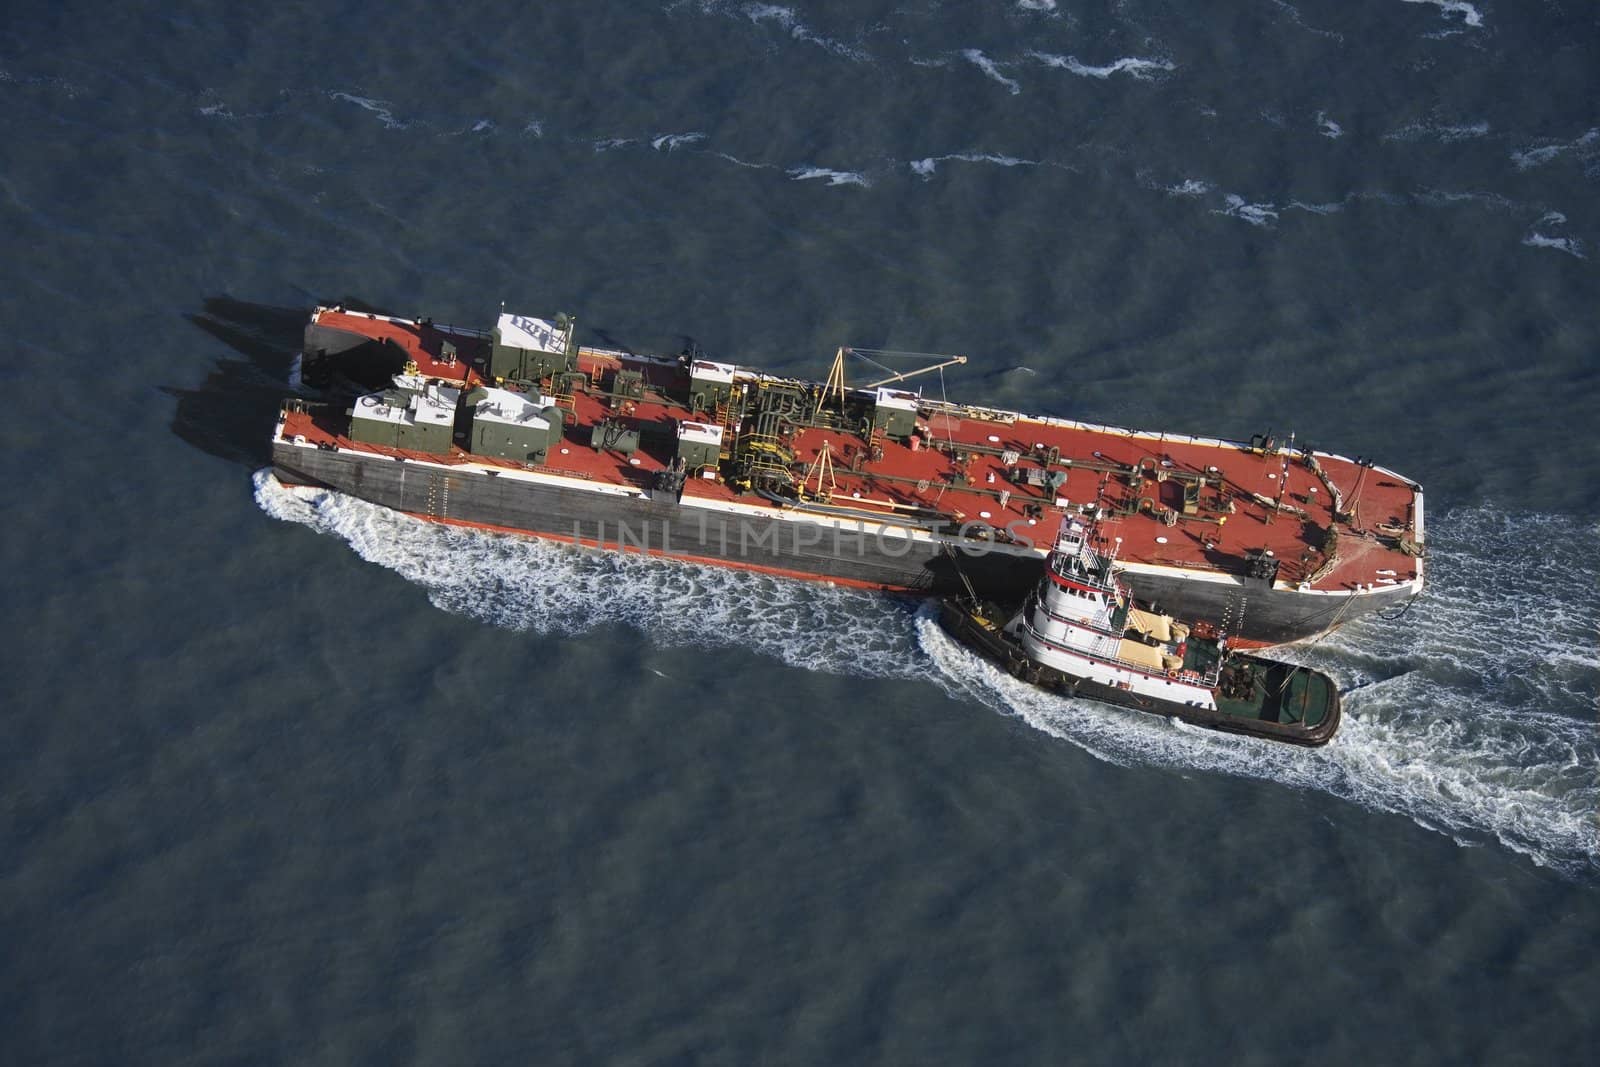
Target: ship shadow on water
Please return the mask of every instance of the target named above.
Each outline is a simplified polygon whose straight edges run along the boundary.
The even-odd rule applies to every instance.
[[[270,433],[282,399],[298,390],[291,379],[301,351],[309,307],[288,307],[240,300],[224,294],[205,298],[199,311],[185,312],[183,317],[196,328],[228,346],[232,354],[220,356],[199,387],[163,386],[161,391],[177,400],[170,427],[175,436],[207,454],[254,469],[270,464]],[[386,315],[393,313],[348,297],[323,302]]]
[[[247,301],[224,294],[204,298],[200,310],[183,313],[188,323],[227,346],[231,353],[220,357],[199,387],[163,386],[160,390],[178,401],[170,424],[173,434],[204,453],[254,469],[270,465],[270,432],[283,399],[291,395],[328,400],[348,398],[380,388],[402,368],[395,361],[395,349],[377,344],[359,345],[339,352],[336,361],[326,361],[320,368],[311,360],[304,368],[304,381],[296,377],[312,306],[283,306]],[[346,296],[319,300],[313,303],[386,316],[407,317],[397,311]],[[635,350],[604,327],[589,326],[588,333],[606,347],[631,353]],[[685,351],[699,350],[693,338],[683,337]]]

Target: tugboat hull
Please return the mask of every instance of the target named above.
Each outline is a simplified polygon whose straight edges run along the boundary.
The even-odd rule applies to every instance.
[[[1276,708],[1264,708],[1273,718],[1244,718],[1234,714],[1137,694],[1085,678],[1072,676],[1029,659],[1019,642],[957,600],[946,599],[941,602],[940,626],[960,643],[984,656],[1021,680],[1046,690],[1179,719],[1192,725],[1310,747],[1325,745],[1337,732],[1342,716],[1340,696],[1330,680],[1317,672],[1251,656],[1235,655],[1232,660],[1262,670],[1266,687],[1284,687],[1290,673],[1302,673],[1327,689],[1319,696],[1330,703],[1320,722],[1313,726],[1278,722]]]

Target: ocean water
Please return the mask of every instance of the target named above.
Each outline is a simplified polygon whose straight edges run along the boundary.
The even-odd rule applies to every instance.
[[[1593,1057],[1600,934],[1600,300],[1600,16],[1590,4],[1439,0],[738,2],[371,5],[36,4],[24,0],[0,24],[0,310],[10,328],[7,515],[0,687],[0,1063],[540,1063],[1577,1062]],[[500,309],[575,312],[587,341],[819,373],[839,343],[969,354],[941,387],[964,399],[1123,425],[1240,437],[1268,429],[1398,469],[1427,487],[1430,589],[1401,617],[1358,621],[1292,655],[1332,673],[1346,690],[1347,724],[1331,746],[1304,753],[1022,688],[950,643],[915,602],[422,525],[346,497],[280,487],[262,469],[307,309],[322,299],[482,326]]]

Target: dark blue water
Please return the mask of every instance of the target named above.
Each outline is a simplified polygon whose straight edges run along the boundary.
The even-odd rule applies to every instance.
[[[11,340],[1,437],[8,459],[0,684],[0,1063],[372,1062],[1573,1062],[1593,1056],[1600,981],[1600,637],[1600,323],[1600,14],[1577,3],[1273,2],[564,3],[513,7],[461,4],[12,4],[0,26],[0,310]],[[948,644],[915,604],[426,527],[344,498],[285,491],[258,472],[308,307],[339,298],[480,326],[500,309],[577,312],[586,340],[673,352],[690,338],[720,358],[816,374],[839,343],[971,354],[948,388],[963,399],[1127,425],[1244,437],[1269,428],[1399,469],[1427,486],[1430,590],[1403,619],[1367,619],[1299,652],[1346,687],[1348,725],[1324,751],[1287,751],[1025,690]]]

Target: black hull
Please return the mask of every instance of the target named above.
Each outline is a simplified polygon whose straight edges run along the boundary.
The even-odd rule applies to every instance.
[[[992,552],[960,556],[959,572],[946,547],[895,535],[881,538],[820,523],[721,512],[679,504],[673,496],[636,490],[625,496],[486,474],[480,469],[455,470],[387,457],[274,443],[272,464],[280,482],[329,488],[424,519],[510,531],[583,544],[835,582],[852,586],[925,595],[952,595],[962,590],[961,572],[977,587],[1019,600],[1040,575],[1041,555]]]
[[[1332,706],[1322,722],[1311,728],[1260,720],[1250,720],[1178,702],[1140,696],[1086,679],[1073,677],[1030,661],[1019,644],[1002,633],[985,629],[958,603],[947,599],[941,606],[939,624],[960,643],[984,656],[1015,676],[1042,689],[1178,719],[1200,727],[1310,747],[1325,745],[1337,731],[1342,718],[1341,703],[1335,689]],[[1284,667],[1271,660],[1238,656],[1265,669]]]
[[[489,527],[563,540],[832,581],[862,587],[930,595],[963,594],[962,573],[982,598],[1002,603],[1019,602],[1040,577],[1044,553],[977,549],[844,532],[822,520],[814,523],[722,512],[691,506],[639,489],[621,495],[486,475],[480,468],[453,469],[346,450],[326,450],[280,442],[273,444],[273,466],[281,482],[325,487],[425,519]],[[1405,587],[1352,597],[1271,588],[1260,580],[1200,581],[1169,575],[1125,572],[1122,577],[1137,598],[1183,618],[1212,620],[1236,638],[1265,646],[1305,640],[1368,612],[1401,605],[1411,592]]]
[[[1179,576],[1122,571],[1119,576],[1137,598],[1181,619],[1211,621],[1228,634],[1255,644],[1270,646],[1306,640],[1372,612],[1400,609],[1414,594],[1409,585],[1356,593],[1303,592],[1293,588],[1272,587],[1260,579],[1236,579],[1228,581],[1207,581]]]

